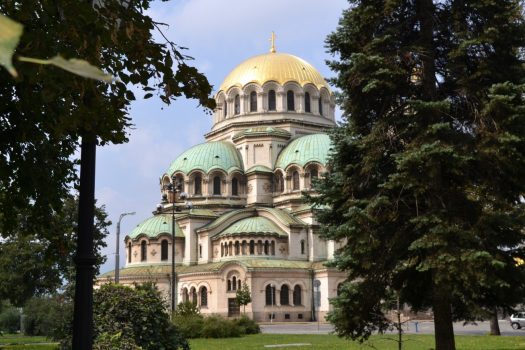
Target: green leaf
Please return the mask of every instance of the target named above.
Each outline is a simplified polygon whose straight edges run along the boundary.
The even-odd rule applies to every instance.
[[[74,58],[67,60],[62,57],[58,55],[48,60],[26,57],[19,57],[20,61],[33,63],[45,65],[50,64],[65,70],[72,73],[83,77],[106,82],[111,83],[113,79],[112,75],[107,74],[98,68],[92,65],[88,62],[84,60]]]
[[[18,44],[23,31],[23,26],[19,23],[12,20],[7,17],[0,14],[0,65],[4,66],[9,72],[12,76],[17,77],[18,75],[15,69],[12,64],[12,57],[16,48]]]

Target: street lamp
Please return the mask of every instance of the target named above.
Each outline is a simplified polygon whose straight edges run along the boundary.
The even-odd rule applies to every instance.
[[[181,184],[174,175],[171,183],[167,185],[167,190],[171,193],[172,215],[172,256],[171,263],[172,261],[171,286],[171,311],[173,317],[177,303],[177,290],[176,285],[177,283],[175,265],[175,247],[176,227],[176,223],[175,212],[181,210],[175,205],[177,198],[177,194],[180,192],[179,198],[184,200],[187,198],[187,194],[184,192],[181,193],[182,184]]]
[[[119,284],[119,261],[120,259],[119,254],[120,234],[120,223],[124,216],[131,215],[135,215],[135,212],[130,212],[126,213],[121,213],[117,223],[116,236],[116,244],[115,265],[115,283]]]

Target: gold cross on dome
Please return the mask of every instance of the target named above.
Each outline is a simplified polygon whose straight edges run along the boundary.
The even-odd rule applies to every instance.
[[[275,45],[275,37],[276,37],[274,32],[272,30],[271,37],[269,40],[271,42],[271,46],[270,51],[271,53],[275,53],[276,52]]]

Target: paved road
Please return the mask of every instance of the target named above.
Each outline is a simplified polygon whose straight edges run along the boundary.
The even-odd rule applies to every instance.
[[[333,326],[326,323],[320,323],[320,324],[308,322],[302,323],[286,323],[275,323],[271,324],[267,323],[259,325],[263,333],[284,334],[327,334],[333,331]],[[488,334],[490,327],[488,322],[479,322],[475,325],[469,324],[464,326],[463,323],[454,323],[454,330],[455,334],[474,335],[479,335]],[[410,321],[404,328],[405,332],[411,334],[419,333],[422,334],[434,334],[434,323],[431,321],[421,321],[417,322],[417,333],[416,330],[416,322]],[[500,320],[499,323],[502,335],[523,336],[525,337],[525,330],[514,330],[511,328],[508,320]]]

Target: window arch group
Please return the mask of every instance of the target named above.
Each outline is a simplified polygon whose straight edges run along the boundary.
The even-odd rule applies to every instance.
[[[302,295],[303,291],[301,286],[297,283],[292,289],[286,284],[281,285],[280,288],[279,293],[276,292],[276,285],[272,283],[266,285],[265,290],[265,305],[270,306],[277,305],[278,302],[280,306],[281,305],[302,306]],[[276,299],[277,294],[279,295],[279,300]],[[291,298],[292,303],[290,303],[290,296]]]
[[[276,252],[276,243],[274,239],[265,239],[267,240],[259,239],[253,239],[249,240],[234,240],[224,241],[220,243],[220,247],[221,257],[227,257],[247,255],[258,255],[275,256]]]

